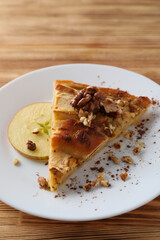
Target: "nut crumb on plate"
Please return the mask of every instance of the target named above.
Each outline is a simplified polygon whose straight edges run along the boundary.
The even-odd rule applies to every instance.
[[[144,142],[141,142],[137,141],[136,144],[139,144],[141,147],[145,148],[146,146]]]
[[[90,191],[92,187],[95,187],[98,183],[102,186],[104,187],[108,187],[112,186],[110,185],[108,180],[105,179],[105,173],[103,172],[104,173],[100,173],[98,174],[96,179],[92,182],[90,181],[83,186],[83,189],[86,191]]]
[[[87,191],[91,191],[89,190],[93,187],[92,186],[91,182],[86,183],[83,187],[84,190]]]
[[[126,171],[125,173],[121,173],[120,176],[123,181],[126,181],[128,177],[128,175]]]
[[[100,172],[97,176],[97,177],[93,182],[93,187],[97,185],[97,183],[99,183],[103,186],[105,187],[109,187],[110,186],[109,181],[105,179],[105,174],[103,171],[101,174]]]
[[[19,165],[20,163],[19,159],[15,158],[13,163],[14,163],[15,166]]]
[[[102,180],[101,179],[100,184],[105,187],[109,187],[110,185],[108,180]]]
[[[121,144],[117,142],[118,143],[114,143],[113,146],[115,149],[120,149],[122,145],[123,144]]]
[[[46,178],[39,176],[37,182],[38,180],[39,186],[42,190],[43,189],[48,190],[49,188],[48,183],[46,179]]]
[[[109,160],[111,160],[116,164],[118,165],[119,163],[119,159],[112,153],[110,154],[109,155]]]
[[[130,130],[128,131],[124,134],[124,136],[125,138],[131,140],[133,140],[133,135],[136,133],[134,131]]]
[[[121,160],[124,162],[131,164],[134,162],[132,158],[129,156],[122,156]]]
[[[138,155],[140,153],[141,149],[141,144],[140,146],[139,142],[136,142],[136,147],[134,147],[133,152],[134,155]]]

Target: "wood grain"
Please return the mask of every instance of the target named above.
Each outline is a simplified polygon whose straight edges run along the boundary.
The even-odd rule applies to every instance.
[[[160,84],[160,0],[37,0],[0,0],[0,86],[25,73],[41,68],[53,65],[69,63],[94,63],[112,65],[134,71],[142,74],[150,78],[154,81]],[[0,202],[0,239],[67,239],[145,239],[160,240],[160,196],[146,205],[138,209],[123,215],[109,219],[99,221],[87,222],[62,222],[43,219],[26,214],[16,210]]]

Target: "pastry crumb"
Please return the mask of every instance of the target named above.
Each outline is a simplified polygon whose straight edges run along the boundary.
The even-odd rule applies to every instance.
[[[119,159],[112,153],[110,154],[109,155],[109,160],[112,160],[117,166],[119,163]]]
[[[121,173],[120,176],[123,181],[126,181],[128,177],[128,175],[126,171],[125,173]]]
[[[124,162],[131,164],[135,163],[134,162],[133,159],[129,156],[122,156],[121,160]]]
[[[19,165],[20,163],[19,159],[15,158],[13,163],[14,163],[15,166]]]

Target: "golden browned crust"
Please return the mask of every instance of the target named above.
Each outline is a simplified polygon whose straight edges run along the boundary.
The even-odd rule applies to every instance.
[[[106,93],[106,95],[114,97],[118,99],[121,98],[127,98],[131,100],[135,99],[136,97],[138,100],[138,102],[140,106],[145,107],[149,106],[150,103],[151,105],[151,100],[147,97],[142,96],[138,97],[134,96],[135,95],[130,95],[127,91],[123,91],[119,89],[105,88],[103,88],[99,87],[99,90],[105,93]],[[56,80],[55,83],[55,88],[60,91],[64,91],[77,94],[75,93],[77,92],[72,89],[80,90],[80,89],[88,87],[89,85],[86,84],[76,83],[72,81],[64,80]],[[71,88],[69,92],[68,87]],[[60,85],[62,86],[63,84],[63,87],[60,87]]]
[[[64,121],[63,122],[61,126],[62,127],[59,127],[58,131],[54,132],[51,142],[52,146],[57,150],[63,149],[63,151],[71,153],[78,155],[87,155],[89,154],[101,144],[106,138],[104,134],[99,132],[96,127],[91,128],[89,127],[84,126],[83,123],[80,122],[74,119],[68,119]]]
[[[73,88],[69,88],[65,86],[60,84],[56,84],[55,87],[55,89],[61,92],[65,92],[73,94],[77,93],[76,92]]]

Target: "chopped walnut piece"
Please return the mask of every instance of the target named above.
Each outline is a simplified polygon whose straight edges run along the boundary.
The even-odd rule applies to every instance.
[[[137,105],[132,103],[129,103],[129,109],[131,113],[133,113],[137,111],[139,109]]]
[[[95,120],[96,115],[98,112],[102,112],[111,117],[116,117],[117,114],[120,114],[120,109],[117,103],[112,99],[107,97],[105,93],[102,91],[101,91],[96,87],[88,86],[88,87],[81,90],[77,92],[77,93],[74,97],[71,102],[72,108],[73,106],[76,110],[77,109],[80,120],[86,126],[91,126],[91,123],[94,118]],[[88,112],[88,114],[83,114],[83,112]],[[88,119],[89,121],[86,120]]]
[[[118,116],[117,115],[119,112],[119,107],[115,102],[109,103],[107,102],[109,101],[105,101],[104,103],[103,101],[103,106],[106,113],[108,115],[112,117]]]
[[[109,181],[105,179],[105,173],[103,172],[104,173],[100,173],[98,174],[96,179],[94,180],[92,185],[93,187],[97,185],[97,183],[99,183],[103,186],[105,187],[109,187],[110,186]]]
[[[87,103],[91,100],[92,96],[89,94],[85,94],[87,95],[80,100],[79,101],[77,104],[77,107],[80,108],[86,105],[87,105]]]
[[[46,179],[46,178],[39,176],[37,182],[38,180],[39,186],[41,189],[45,189],[45,190],[49,189],[48,183]]]
[[[138,142],[140,141],[136,142],[138,144],[142,147],[145,148],[146,146],[144,142]]]
[[[116,127],[114,126],[110,123],[109,124],[109,128],[113,131],[114,131]]]
[[[105,135],[108,137],[112,137],[112,131],[107,127],[105,127],[104,130]]]
[[[107,96],[104,92],[99,90],[99,88],[93,86],[89,86],[77,92],[70,104],[78,111],[78,113],[80,120],[85,126],[89,126],[90,128],[92,120],[95,119],[97,113],[100,112],[106,115],[106,116],[115,118],[117,115],[122,114],[122,110],[115,100]],[[88,114],[87,115],[81,114],[84,112],[88,112]],[[111,130],[115,130],[113,129],[111,128]]]
[[[79,91],[76,95],[71,102],[71,105],[78,110],[78,115],[80,119],[80,123],[81,121],[85,126],[89,126],[90,128],[93,119],[97,118],[96,117],[95,113],[99,110],[100,110],[100,102],[104,100],[106,97],[106,96],[103,92],[99,91],[97,87],[92,87],[90,86],[86,88]]]
[[[133,154],[136,155],[138,155],[139,154],[141,150],[141,146],[140,146],[139,142],[136,142],[136,146],[133,150]]]
[[[97,92],[98,90],[98,88],[94,86],[88,86],[86,89],[86,93],[85,91],[84,96],[87,94],[93,94]]]
[[[88,112],[86,111],[82,111],[84,110],[80,109],[78,114],[79,118],[83,117],[87,117],[88,116]]]
[[[121,179],[124,181],[126,181],[128,177],[128,176],[127,172],[120,174]]]
[[[83,187],[84,190],[87,191],[91,191],[89,190],[93,187],[92,186],[91,182],[86,183]]]
[[[133,149],[133,153],[134,155],[138,155],[141,149],[141,148],[142,147],[138,146]]]
[[[80,122],[82,122],[84,126],[89,126],[89,122],[87,118],[85,117],[81,117],[80,120]]]
[[[132,138],[135,133],[134,131],[129,130],[128,132],[124,134],[124,136],[126,139],[133,140],[133,138]]]
[[[126,102],[127,101],[119,99],[117,100],[116,101],[116,102],[119,106],[124,107]]]
[[[127,163],[132,164],[134,162],[132,158],[129,156],[123,156],[121,159],[122,161]]]
[[[98,182],[98,178],[97,178],[93,181],[92,186],[95,187],[96,186]]]
[[[19,159],[15,158],[13,163],[14,163],[15,166],[19,165],[20,163]]]
[[[35,128],[32,132],[33,134],[37,134],[41,131],[40,130],[39,128]]]
[[[76,107],[78,103],[80,100],[81,99],[83,98],[84,90],[83,88],[82,90],[81,90],[78,92],[77,93],[74,97],[71,102],[71,105],[74,107]]]
[[[92,120],[96,118],[96,115],[92,114],[94,113],[92,112],[88,114],[88,119],[90,126],[92,121]]]
[[[28,140],[27,144],[27,148],[32,151],[34,151],[36,148],[36,144],[30,140]]]
[[[111,160],[116,164],[118,165],[119,163],[119,159],[112,153],[110,154],[109,155],[109,160]]]
[[[100,184],[105,187],[109,187],[110,185],[108,180],[102,180],[101,179]]]
[[[103,172],[98,174],[96,179],[94,180],[92,186],[93,184],[93,187],[97,185],[98,182],[100,182],[100,180],[104,180],[105,178],[105,173]]]
[[[106,98],[106,102],[111,103],[113,102],[113,99],[108,97]]]
[[[97,87],[89,86],[88,87],[83,89],[78,92],[77,93],[71,102],[71,105],[78,110],[82,109],[82,110],[95,113],[99,110],[100,110],[100,102],[104,100],[106,97],[105,93],[101,92]]]
[[[136,114],[132,112],[131,114],[130,112],[130,116],[133,118],[134,118]]]
[[[119,149],[121,148],[122,144],[121,144],[117,142],[118,143],[114,143],[113,146],[114,148]]]
[[[80,122],[82,122],[84,126],[89,126],[90,128],[92,121],[92,120],[96,118],[96,115],[93,114],[93,112],[90,113],[89,112],[87,117],[85,116],[81,116],[80,118]]]

